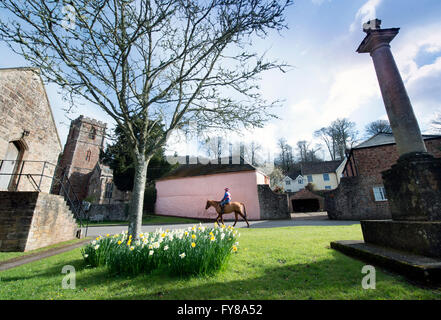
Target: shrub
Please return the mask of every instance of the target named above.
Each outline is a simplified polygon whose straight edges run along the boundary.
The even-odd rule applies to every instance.
[[[141,234],[139,239],[133,239],[125,232],[111,236],[99,237],[81,249],[85,263],[93,267],[106,266],[111,273],[135,275],[142,273],[149,273],[155,270],[160,269],[175,275],[194,275],[211,274],[221,269],[233,252],[237,251],[238,242],[236,238],[240,235],[230,226],[208,228],[201,225],[187,228],[169,231],[160,229],[154,232]]]

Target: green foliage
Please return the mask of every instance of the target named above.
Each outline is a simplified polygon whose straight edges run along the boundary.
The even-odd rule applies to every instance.
[[[144,207],[144,212],[148,212],[150,213],[154,212],[157,192],[156,191],[156,190],[154,182],[146,185],[144,196],[144,204],[143,209]]]
[[[115,143],[107,147],[105,151],[101,156],[102,161],[106,164],[113,170],[114,178],[114,182],[118,189],[125,191],[132,191],[134,183],[135,169],[135,159],[130,141],[120,126],[117,126],[114,131],[115,137]],[[147,172],[147,181],[154,181],[162,176],[166,173],[175,168],[176,167],[168,163],[165,157],[163,148],[159,148],[150,160]],[[152,139],[163,132],[163,128],[157,124],[152,130]],[[150,196],[152,191],[147,191],[151,185],[147,185],[146,192]],[[138,132],[137,126],[134,126],[135,134]],[[150,197],[147,203],[149,203],[155,197]],[[133,120],[137,123],[141,121],[137,121]]]
[[[134,240],[124,232],[113,236],[99,237],[82,249],[82,254],[86,264],[92,267],[106,266],[110,273],[117,274],[137,275],[142,273],[146,274],[158,269],[176,275],[184,276],[189,275],[199,275],[212,274],[221,269],[233,252],[237,251],[237,232],[231,227],[222,227],[208,228],[196,225],[185,230],[161,231],[141,234],[139,239]]]

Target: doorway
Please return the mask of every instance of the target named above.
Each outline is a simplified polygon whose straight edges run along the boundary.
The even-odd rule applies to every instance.
[[[15,175],[18,168],[18,165],[21,159],[22,154],[20,146],[17,142],[13,141],[14,142],[9,142],[6,154],[2,160],[0,164],[0,191],[11,191],[15,190],[14,182],[15,180]]]

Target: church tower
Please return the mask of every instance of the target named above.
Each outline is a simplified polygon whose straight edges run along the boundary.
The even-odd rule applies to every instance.
[[[81,116],[72,121],[62,156],[59,163],[59,168],[66,173],[77,196],[82,200],[87,196],[89,180],[92,172],[99,160],[100,152],[104,146],[104,140],[106,128],[106,124],[97,120]]]

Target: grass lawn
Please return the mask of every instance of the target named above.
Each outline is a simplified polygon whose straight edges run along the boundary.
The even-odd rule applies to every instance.
[[[12,259],[18,257],[25,256],[31,254],[33,254],[60,247],[67,245],[74,244],[84,240],[85,239],[73,239],[75,240],[71,240],[59,243],[53,245],[38,249],[30,251],[24,252],[0,252],[0,262],[1,262]]]
[[[239,229],[241,234],[239,249],[228,262],[225,269],[211,277],[196,277],[183,279],[159,273],[134,277],[120,277],[110,276],[104,268],[90,269],[85,267],[79,249],[68,252],[10,270],[0,272],[0,299],[441,299],[441,289],[425,289],[408,283],[402,277],[390,274],[377,269],[375,290],[363,290],[361,284],[363,263],[329,248],[330,241],[337,240],[362,239],[360,225],[353,226],[311,227],[292,227],[265,229]],[[63,265],[73,265],[76,269],[76,290],[62,289],[61,284],[64,276],[61,272]]]
[[[196,219],[177,217],[166,216],[154,215],[144,215],[142,221],[143,225],[147,225],[168,224],[174,224],[199,223],[200,221]],[[89,222],[89,226],[95,226],[116,225],[128,225],[128,221],[104,221],[102,222]]]

